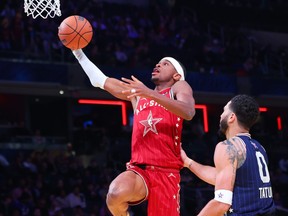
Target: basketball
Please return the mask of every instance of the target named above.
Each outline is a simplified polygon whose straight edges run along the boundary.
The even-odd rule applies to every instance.
[[[58,28],[58,36],[63,45],[73,50],[79,49],[83,48],[87,46],[91,40],[93,35],[93,30],[91,25],[89,21],[85,18],[81,16],[75,15],[67,17],[63,20]]]

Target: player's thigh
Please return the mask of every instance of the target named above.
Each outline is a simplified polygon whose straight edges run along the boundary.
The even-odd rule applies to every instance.
[[[180,174],[166,173],[156,173],[156,174],[153,179],[153,182],[154,186],[150,188],[149,200],[148,205],[148,216],[179,216],[180,214],[180,184],[179,186],[180,178]]]
[[[121,198],[126,200],[130,202],[138,201],[144,199],[146,196],[147,190],[145,184],[143,180],[139,175],[132,171],[125,171],[117,176],[111,183],[109,187],[109,194],[113,194],[119,196],[121,196]]]

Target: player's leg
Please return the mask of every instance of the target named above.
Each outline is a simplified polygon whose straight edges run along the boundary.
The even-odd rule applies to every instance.
[[[116,216],[126,216],[129,205],[129,203],[134,203],[145,199],[147,192],[147,190],[145,184],[143,180],[139,175],[132,171],[125,171],[119,175],[111,182],[107,196],[106,201],[108,208],[113,215]]]

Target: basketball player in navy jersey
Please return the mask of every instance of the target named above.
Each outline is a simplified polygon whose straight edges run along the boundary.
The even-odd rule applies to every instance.
[[[210,184],[215,185],[215,198],[208,202],[197,216],[221,216],[225,215],[242,216],[270,216],[274,215],[275,208],[273,200],[272,191],[268,167],[268,160],[266,152],[259,142],[253,139],[249,133],[250,129],[258,119],[259,113],[259,106],[253,98],[247,95],[237,95],[230,100],[225,106],[220,118],[220,132],[226,136],[226,140],[218,143],[215,149],[214,156],[214,161],[215,167],[206,166],[198,163],[187,156],[183,149],[181,155],[185,167],[189,168],[194,173],[201,179]]]
[[[88,76],[92,85],[103,89],[120,99],[131,101],[134,109],[133,127],[131,147],[131,159],[127,165],[127,170],[118,175],[111,183],[109,189],[106,202],[111,213],[115,216],[124,216],[129,215],[128,210],[129,205],[136,205],[148,199],[148,216],[180,216],[180,210],[179,196],[180,186],[180,171],[183,167],[183,163],[181,157],[181,137],[183,120],[191,120],[195,114],[195,103],[192,89],[189,84],[185,81],[185,70],[181,63],[172,57],[165,57],[156,64],[151,74],[151,79],[155,84],[155,89],[150,89],[132,75],[131,79],[122,78],[122,81],[105,76],[101,70],[88,59],[82,50],[74,50],[73,53]]]

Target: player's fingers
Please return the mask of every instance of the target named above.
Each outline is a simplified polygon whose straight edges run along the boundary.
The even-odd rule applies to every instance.
[[[137,93],[137,90],[134,88],[128,88],[130,89],[122,90],[122,94],[131,95],[133,95]]]
[[[124,94],[129,94],[130,92],[130,90],[122,90],[121,93]]]
[[[130,99],[139,95],[138,93],[133,93],[135,94],[131,94],[126,97],[129,99]]]
[[[130,85],[133,81],[133,80],[122,77],[121,80],[127,83],[124,83],[127,85],[128,82]]]
[[[135,76],[131,75],[132,80],[138,82],[142,82],[135,77]]]

